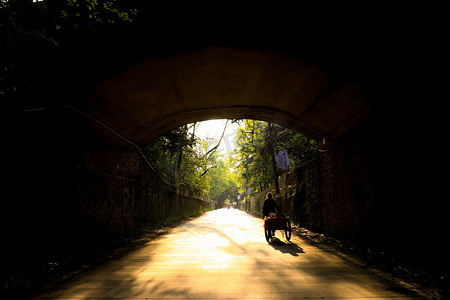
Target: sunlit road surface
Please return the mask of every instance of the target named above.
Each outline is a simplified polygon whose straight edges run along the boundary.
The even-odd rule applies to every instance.
[[[172,229],[170,233],[148,243],[143,247],[117,260],[112,261],[86,274],[82,274],[47,294],[41,295],[37,298],[64,299],[334,299],[339,298],[366,299],[427,299],[419,294],[397,286],[386,278],[370,270],[364,269],[342,255],[321,250],[293,235],[290,244],[285,240],[281,232],[277,231],[276,236],[280,239],[271,246],[266,242],[261,220],[238,210],[230,209],[221,209],[216,211],[212,211]]]

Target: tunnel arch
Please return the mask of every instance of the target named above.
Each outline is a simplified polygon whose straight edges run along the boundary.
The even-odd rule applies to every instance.
[[[273,122],[302,132],[314,139],[324,141],[323,145],[337,139],[348,129],[367,117],[369,113],[367,95],[362,86],[331,73],[308,61],[296,58],[280,52],[242,47],[208,47],[192,52],[176,54],[161,58],[150,56],[119,72],[107,79],[97,87],[86,104],[85,111],[136,144],[143,145],[172,129],[187,123],[212,119],[238,118],[255,119]]]

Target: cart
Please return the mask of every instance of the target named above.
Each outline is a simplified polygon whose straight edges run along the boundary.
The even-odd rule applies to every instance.
[[[290,220],[289,218],[284,216],[285,215],[280,215],[278,216],[265,217],[264,220],[264,227],[266,240],[270,243],[270,239],[274,236],[275,232],[275,230],[279,230],[284,231],[286,240],[290,241],[292,232]]]

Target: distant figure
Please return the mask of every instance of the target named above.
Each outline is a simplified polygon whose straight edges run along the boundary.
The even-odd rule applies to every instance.
[[[279,214],[280,210],[280,209],[276,202],[273,198],[271,192],[267,193],[266,199],[265,199],[263,207],[263,216],[266,217],[266,216],[269,217],[270,213],[275,213],[275,209]]]

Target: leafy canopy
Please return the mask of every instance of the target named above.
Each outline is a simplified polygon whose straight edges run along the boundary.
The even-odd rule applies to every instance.
[[[246,189],[250,187],[253,193],[264,190],[278,179],[279,174],[274,173],[273,162],[276,150],[288,150],[291,170],[295,170],[315,157],[317,153],[317,143],[298,132],[276,124],[254,120],[240,120],[236,140],[236,147],[234,152],[221,154],[214,151],[219,146],[209,139],[202,139],[195,135],[196,123],[185,125],[177,128],[155,140],[145,148],[146,153],[152,163],[163,178],[172,183],[188,189],[197,194],[222,203],[235,201],[239,194],[245,194]]]
[[[237,195],[236,183],[232,174],[230,167],[230,159],[226,157],[226,154],[220,154],[216,152],[218,144],[215,145],[211,139],[202,139],[195,135],[196,123],[181,126],[160,137],[145,147],[145,152],[153,166],[164,180],[189,190],[196,194],[216,201],[222,197],[224,193]]]
[[[317,152],[317,146],[316,142],[308,138],[301,133],[284,127],[280,125],[256,120],[243,120],[237,132],[235,156],[236,156],[236,169],[240,176],[240,185],[250,187],[253,192],[262,191],[268,187],[278,179],[273,169],[273,159],[276,150],[288,150],[291,170],[295,170],[305,163],[314,158]]]

